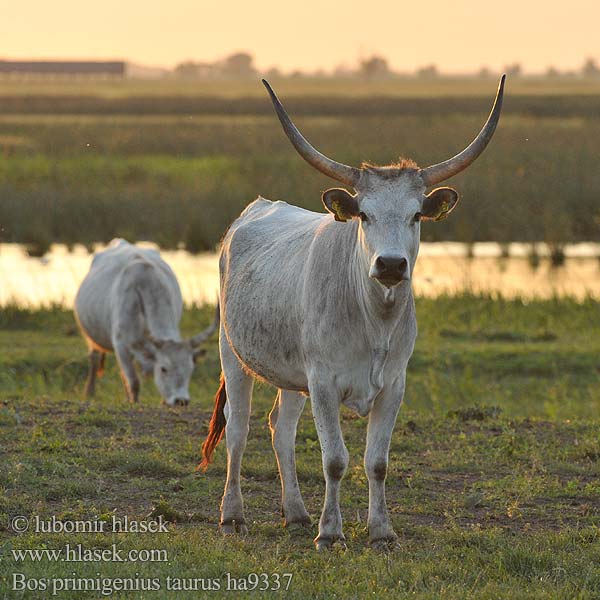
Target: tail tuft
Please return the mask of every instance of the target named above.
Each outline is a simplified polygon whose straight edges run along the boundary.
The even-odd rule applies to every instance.
[[[224,375],[221,372],[220,380],[220,384],[215,396],[215,404],[212,416],[210,421],[208,434],[202,446],[202,460],[196,470],[206,471],[209,465],[212,461],[212,457],[215,449],[222,438],[225,430],[226,420],[224,413],[224,407],[227,399]]]

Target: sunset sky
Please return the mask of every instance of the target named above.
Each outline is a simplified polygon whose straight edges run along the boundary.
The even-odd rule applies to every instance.
[[[11,1],[3,0],[1,12],[0,58],[121,58],[148,65],[170,66],[187,59],[212,61],[236,50],[251,51],[260,69],[277,65],[285,70],[331,68],[342,63],[351,66],[361,57],[377,53],[386,56],[395,69],[409,71],[426,64],[435,63],[442,71],[472,71],[485,64],[496,69],[519,60],[528,71],[541,71],[552,65],[561,68],[576,68],[590,55],[600,61],[600,3],[596,0],[571,0],[567,3],[535,0],[505,0],[497,3],[484,0],[426,0],[419,2],[394,0],[329,2],[325,0],[306,0],[291,3],[280,0],[227,1],[183,0],[104,0],[97,2],[82,0],[27,0]]]

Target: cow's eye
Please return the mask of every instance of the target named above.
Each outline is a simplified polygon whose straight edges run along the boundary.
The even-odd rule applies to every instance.
[[[168,371],[167,367],[163,366],[161,368],[161,372],[164,374],[166,374]]]
[[[361,221],[363,222],[367,222],[368,220],[368,218],[365,213],[361,211],[358,215]]]
[[[414,222],[416,223],[421,221],[422,219],[422,214],[419,212],[415,214],[414,218]]]

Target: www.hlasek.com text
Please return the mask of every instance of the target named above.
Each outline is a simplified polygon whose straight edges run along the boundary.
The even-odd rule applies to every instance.
[[[115,543],[106,548],[88,548],[81,544],[71,544],[67,543],[63,548],[11,549],[13,560],[18,563],[29,562],[42,562],[46,561],[53,562],[168,562],[168,555],[167,550],[158,548],[125,550]]]

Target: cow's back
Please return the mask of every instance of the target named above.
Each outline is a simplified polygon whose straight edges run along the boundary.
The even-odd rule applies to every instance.
[[[272,202],[259,198],[247,207],[225,235],[220,258],[221,296],[225,330],[230,344],[246,366],[256,374],[276,385],[290,389],[306,389],[303,352],[300,344],[303,315],[303,289],[306,276],[307,258],[320,227],[330,218],[326,215],[312,212],[281,202]]]
[[[159,281],[173,304],[179,308],[180,319],[182,302],[180,289],[174,274],[170,268],[162,259],[157,250],[137,247],[124,240],[118,239],[112,241],[107,249],[96,254],[92,261],[90,270],[80,286],[75,301],[75,313],[83,334],[100,349],[113,350],[111,338],[115,315],[125,300],[122,296],[129,287],[129,282],[140,271],[154,271],[154,280]]]

